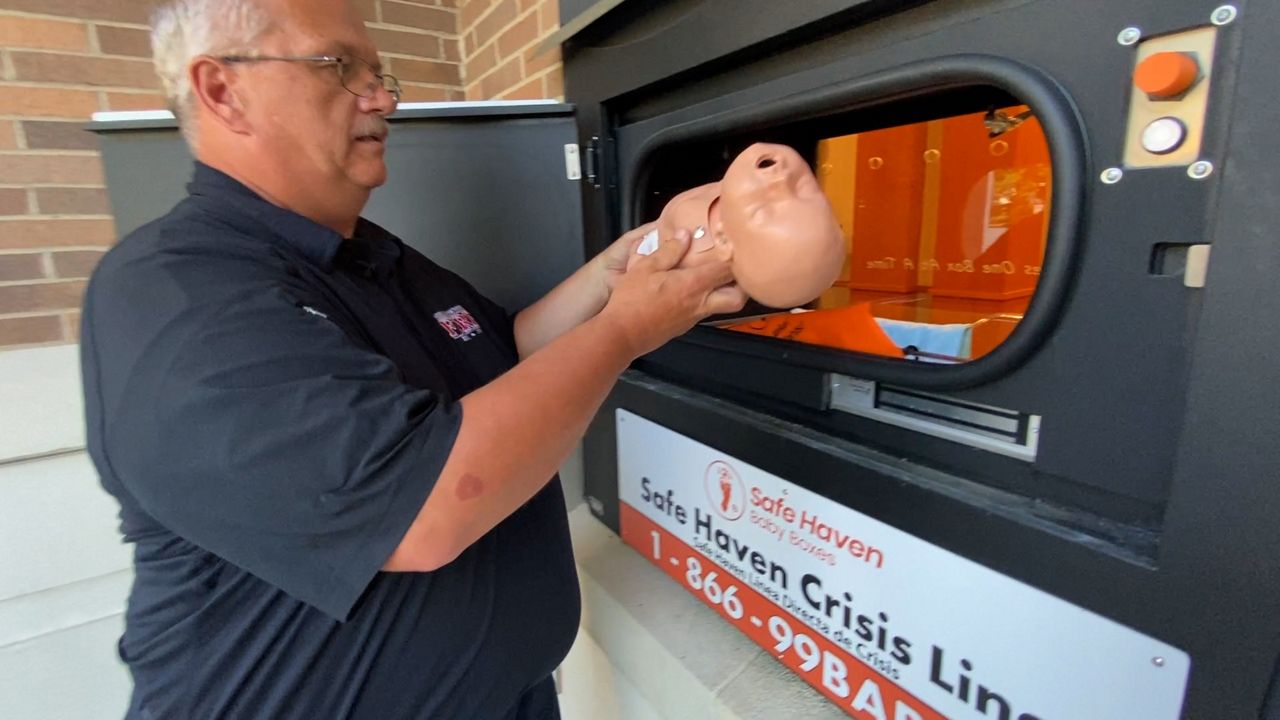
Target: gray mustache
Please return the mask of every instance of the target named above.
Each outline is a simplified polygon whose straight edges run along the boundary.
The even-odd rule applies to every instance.
[[[354,132],[353,137],[360,137],[369,135],[386,136],[389,132],[389,124],[385,119],[378,116],[374,116],[364,121],[359,124]]]

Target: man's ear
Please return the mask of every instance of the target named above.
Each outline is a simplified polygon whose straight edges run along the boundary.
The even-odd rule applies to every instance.
[[[201,57],[192,62],[188,69],[191,86],[197,103],[205,109],[203,116],[237,134],[249,134],[251,129],[246,116],[242,90],[238,86],[239,77],[232,68],[209,57]]]

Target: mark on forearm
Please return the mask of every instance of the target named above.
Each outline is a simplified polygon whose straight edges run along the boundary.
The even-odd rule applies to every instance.
[[[463,501],[473,500],[483,494],[484,490],[484,483],[478,476],[468,473],[463,476],[457,483],[455,492],[458,500]]]

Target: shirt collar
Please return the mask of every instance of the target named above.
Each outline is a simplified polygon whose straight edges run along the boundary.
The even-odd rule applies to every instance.
[[[393,274],[402,255],[402,243],[398,238],[379,226],[361,217],[357,223],[353,238],[343,242],[334,259],[334,265],[350,270],[365,277],[385,279]]]
[[[193,178],[188,187],[189,194],[197,198],[217,199],[218,210],[231,209],[258,222],[297,251],[327,272],[332,270],[335,256],[344,242],[341,234],[297,213],[272,204],[242,183],[223,172],[197,161]]]

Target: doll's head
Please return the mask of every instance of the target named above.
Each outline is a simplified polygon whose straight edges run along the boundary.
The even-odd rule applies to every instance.
[[[845,259],[844,237],[826,197],[805,160],[789,146],[758,143],[747,148],[733,162],[723,178],[719,200],[710,210],[711,228],[717,242],[727,244],[731,249],[735,281],[752,298],[766,305],[785,309],[811,302],[838,278]]]
[[[695,234],[682,267],[716,258],[731,261],[736,283],[752,298],[766,305],[782,308],[795,307],[812,301],[833,283],[842,269],[845,255],[843,235],[823,191],[805,161],[792,149],[783,145],[756,144],[741,153],[730,166],[721,182],[699,186],[681,193],[667,203],[657,223],[658,236],[664,240],[683,227]],[[655,242],[647,247],[648,252],[657,247]]]

